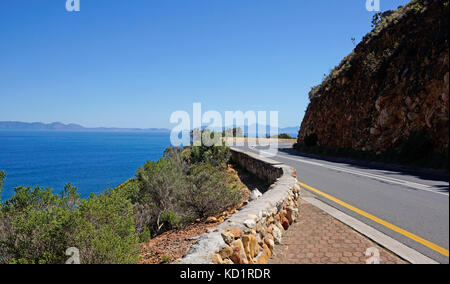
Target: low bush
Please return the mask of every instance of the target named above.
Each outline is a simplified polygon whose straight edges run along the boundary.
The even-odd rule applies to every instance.
[[[136,177],[115,188],[98,195],[92,194],[86,199],[81,199],[76,188],[68,184],[61,194],[54,194],[51,188],[34,188],[22,186],[15,189],[15,194],[8,200],[0,204],[0,263],[43,264],[64,263],[69,257],[65,253],[68,248],[73,247],[78,248],[80,253],[80,262],[86,264],[108,264],[137,263],[139,250],[138,243],[148,241],[151,237],[168,230],[179,228],[197,219],[216,215],[241,202],[241,193],[231,186],[229,174],[224,171],[231,154],[227,147],[210,147],[200,146],[186,150],[170,147],[164,153],[164,157],[156,162],[148,162],[137,170]],[[0,171],[0,194],[6,175]]]
[[[69,258],[65,254],[67,248],[76,246],[80,251],[80,263],[136,263],[137,259],[136,244],[136,238],[134,232],[134,222],[132,216],[132,206],[129,200],[123,198],[120,194],[113,192],[99,196],[93,195],[87,199],[81,200],[76,188],[68,184],[60,195],[54,194],[51,189],[20,187],[16,188],[13,196],[0,207],[0,263],[43,264],[64,263]]]
[[[203,218],[215,215],[224,211],[230,207],[234,207],[239,204],[241,200],[241,196],[240,192],[234,189],[230,188],[227,182],[228,175],[222,171],[208,164],[192,165],[188,179],[189,182],[185,194],[182,198],[188,212],[191,212],[193,218]]]
[[[196,146],[191,148],[190,155],[190,162],[194,164],[203,163],[207,163],[213,166],[218,167],[224,168],[229,161],[231,157],[231,153],[229,148],[225,146],[216,146],[208,147],[203,145],[201,146]]]
[[[136,230],[140,235],[147,227],[155,235],[190,223],[195,219],[208,217],[223,212],[226,208],[236,206],[242,199],[239,191],[228,188],[228,176],[223,169],[230,156],[230,150],[225,147],[209,147],[201,146],[190,148],[188,153],[175,148],[166,150],[165,157],[157,162],[148,162],[137,171],[136,179],[140,188],[135,199],[139,202],[135,207]]]
[[[3,186],[4,180],[6,177],[6,173],[5,175],[4,171],[0,171],[0,203],[2,199]]]

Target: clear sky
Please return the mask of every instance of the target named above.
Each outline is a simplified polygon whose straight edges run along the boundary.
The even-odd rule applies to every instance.
[[[65,0],[0,0],[0,120],[78,123],[88,127],[103,126],[130,127],[169,127],[170,114],[177,110],[191,111],[193,102],[202,102],[204,110],[218,111],[279,110],[280,127],[299,126],[308,103],[308,91],[315,85],[354,48],[351,38],[355,37],[358,42],[370,29],[373,13],[366,10],[365,0],[80,0],[82,11],[70,13],[65,10]],[[405,0],[381,0],[381,10],[391,9],[409,2]]]

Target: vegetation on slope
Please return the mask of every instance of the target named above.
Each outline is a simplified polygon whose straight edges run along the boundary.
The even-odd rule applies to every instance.
[[[169,148],[164,152],[164,157],[156,162],[148,162],[137,170],[136,177],[116,188],[97,195],[93,194],[87,199],[81,199],[76,188],[68,184],[61,194],[56,194],[49,188],[33,188],[22,186],[15,189],[15,193],[11,198],[0,205],[0,263],[24,263],[31,264],[64,263],[69,258],[65,253],[67,248],[74,247],[79,249],[81,263],[115,263],[138,263],[139,243],[147,240],[168,230],[182,227],[199,218],[204,218],[221,213],[228,208],[233,208],[241,202],[241,193],[230,184],[230,177],[224,170],[231,154],[227,147],[207,147],[203,146],[185,149]],[[0,193],[5,174],[0,171]]]
[[[313,88],[309,94],[311,100],[302,123],[296,148],[300,150],[328,155],[398,163],[417,167],[448,168],[449,116],[449,56],[448,37],[449,13],[448,0],[413,0],[406,5],[395,10],[376,14],[372,22],[373,28],[341,63],[331,71],[321,84]]]
[[[397,10],[376,13],[373,17],[372,22],[372,26],[373,30],[366,35],[358,45],[356,49],[361,48],[378,37],[383,30],[387,30],[390,26],[397,25],[403,19],[409,16],[421,14],[426,7],[422,4],[423,0],[414,0],[403,6],[399,6]],[[356,64],[355,50],[353,52],[346,56],[338,65],[334,67],[320,84],[311,88],[309,95],[310,100],[320,97],[323,92],[327,90],[328,85],[341,76],[344,76],[351,71],[352,67]],[[380,55],[375,55],[375,52],[370,52],[364,62],[365,69],[368,75],[375,75],[382,65],[388,61],[389,59],[399,47],[399,43],[396,43],[391,49],[387,49]],[[442,8],[443,9],[448,11],[448,6],[449,0],[443,1]]]

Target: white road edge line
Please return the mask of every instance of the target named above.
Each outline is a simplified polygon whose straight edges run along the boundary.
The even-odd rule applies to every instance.
[[[378,175],[367,173],[362,172],[354,170],[351,170],[340,167],[322,164],[320,163],[294,158],[284,155],[280,155],[280,157],[303,163],[309,164],[326,168],[335,170],[366,177],[383,181],[395,184],[403,185],[415,189],[429,192],[446,196],[449,196],[449,193],[440,192],[433,190],[431,186],[421,184],[407,181]],[[261,153],[272,154],[267,152],[256,149],[252,148]]]
[[[439,263],[430,258],[407,246],[381,232],[348,215],[336,209],[313,197],[302,197],[303,200],[324,211],[333,217],[347,225],[370,239],[381,246],[389,250],[403,259],[413,264],[439,264]],[[383,263],[382,258],[380,263]]]

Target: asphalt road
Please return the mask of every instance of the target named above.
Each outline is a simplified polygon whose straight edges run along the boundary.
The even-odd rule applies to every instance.
[[[281,162],[296,168],[299,181],[323,192],[417,236],[431,243],[445,249],[448,255],[449,243],[449,185],[448,176],[427,172],[413,172],[399,168],[393,170],[391,166],[370,165],[347,161],[343,162],[325,158],[312,157],[292,150],[292,145],[280,144],[278,154],[270,159]],[[314,194],[322,201],[348,214],[386,234],[408,246],[441,263],[449,263],[449,257],[426,245],[367,218],[320,195]],[[264,151],[263,147],[244,147],[253,152]]]

